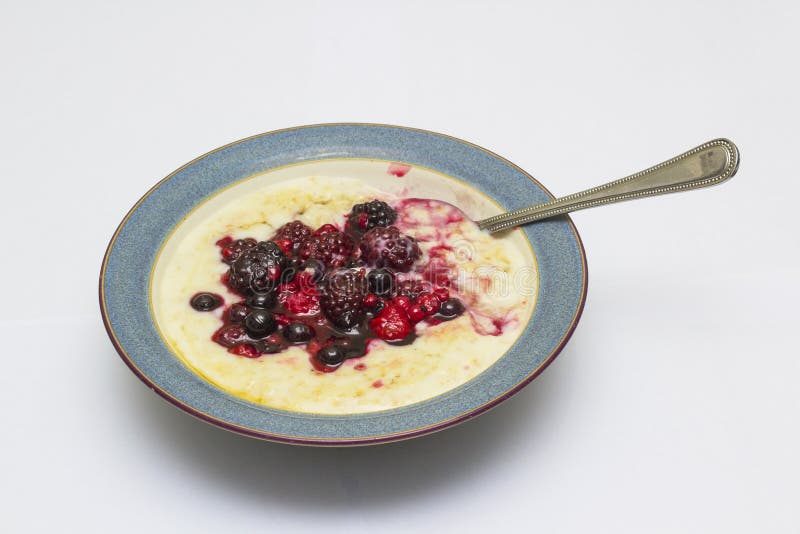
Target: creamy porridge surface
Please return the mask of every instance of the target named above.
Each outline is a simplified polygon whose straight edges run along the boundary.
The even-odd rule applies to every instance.
[[[172,236],[156,263],[151,299],[158,327],[170,349],[189,367],[215,385],[233,395],[261,405],[293,411],[330,414],[362,413],[404,406],[441,394],[465,383],[488,368],[512,346],[531,314],[535,292],[532,252],[510,236],[493,237],[478,230],[469,220],[449,221],[442,205],[408,201],[352,178],[305,177],[263,187],[205,213],[189,216],[193,223]],[[346,361],[336,372],[322,373],[315,371],[303,346],[293,346],[282,352],[251,359],[234,355],[210,339],[220,324],[224,306],[210,313],[200,313],[188,306],[192,295],[204,290],[222,295],[227,305],[242,299],[220,282],[227,268],[221,261],[217,242],[221,237],[269,239],[280,226],[295,219],[315,228],[332,221],[341,222],[354,204],[378,198],[395,205],[399,216],[396,226],[419,241],[425,262],[435,255],[458,268],[457,294],[469,311],[454,320],[435,325],[418,324],[416,341],[406,346],[392,346],[381,340],[371,341],[366,356]]]

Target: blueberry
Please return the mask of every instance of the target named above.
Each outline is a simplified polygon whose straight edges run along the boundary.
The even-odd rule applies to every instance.
[[[280,283],[283,284],[289,283],[293,281],[298,273],[302,270],[301,265],[301,261],[295,258],[290,258],[292,259],[287,260],[287,265],[285,269],[281,272]]]
[[[205,293],[198,293],[191,298],[190,304],[195,310],[203,312],[211,311],[219,307],[223,302],[222,298],[216,294],[203,292]]]
[[[256,339],[262,338],[272,333],[276,330],[277,326],[273,316],[270,312],[263,310],[257,309],[248,314],[244,323],[248,335]]]
[[[228,312],[228,317],[232,323],[243,323],[245,320],[248,314],[252,311],[250,307],[242,303],[234,303],[230,308]]]
[[[246,304],[252,308],[265,309],[270,309],[274,307],[276,303],[276,295],[274,291],[266,292],[255,293],[246,299]]]
[[[334,325],[345,330],[350,330],[359,325],[364,316],[363,314],[356,311],[347,310],[332,318],[328,317]]]
[[[343,348],[337,345],[328,345],[328,346],[321,348],[316,355],[321,362],[329,366],[339,366],[346,358],[346,354]]]
[[[303,268],[312,272],[312,281],[315,283],[319,283],[323,278],[325,274],[325,267],[323,263],[318,260],[312,258],[307,260],[303,264]]]
[[[442,316],[449,318],[455,317],[462,314],[464,311],[464,306],[458,299],[452,298],[447,300],[440,305],[439,312]]]
[[[343,349],[347,358],[355,358],[360,357],[366,354],[366,343],[362,340],[350,337],[337,340],[336,345]]]
[[[394,284],[394,278],[391,272],[388,269],[382,268],[370,270],[367,276],[370,292],[381,296],[390,294],[392,292]]]
[[[289,341],[293,343],[299,343],[309,341],[314,336],[314,332],[311,327],[304,323],[300,322],[292,322],[286,326],[283,332],[284,337]]]
[[[284,348],[281,344],[266,340],[259,340],[255,345],[257,349],[262,353],[267,354],[272,354],[280,352]]]

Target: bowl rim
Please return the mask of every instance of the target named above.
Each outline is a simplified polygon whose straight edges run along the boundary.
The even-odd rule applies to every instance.
[[[419,128],[380,123],[342,122],[338,123],[319,123],[282,128],[256,134],[222,145],[194,158],[171,172],[148,189],[131,207],[116,228],[105,250],[99,276],[99,304],[104,327],[114,348],[125,364],[146,386],[172,405],[202,421],[235,433],[267,441],[309,446],[360,446],[401,441],[440,431],[469,420],[490,410],[516,394],[542,373],[561,352],[571,338],[584,310],[588,287],[588,267],[584,245],[573,221],[567,214],[561,217],[568,223],[576,241],[582,268],[581,292],[574,314],[563,336],[553,349],[534,370],[512,388],[485,403],[457,416],[425,427],[372,437],[344,438],[320,438],[298,437],[272,433],[238,425],[204,412],[177,398],[161,387],[138,367],[122,346],[114,332],[106,306],[104,286],[107,266],[116,240],[123,228],[142,203],[163,185],[179,173],[207,157],[247,141],[281,133],[324,127],[373,127],[405,130],[439,137],[474,148],[506,164],[527,178],[553,200],[555,196],[535,178],[513,162],[481,146],[454,136]]]

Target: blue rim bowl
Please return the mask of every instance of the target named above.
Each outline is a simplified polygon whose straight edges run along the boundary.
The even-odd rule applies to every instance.
[[[301,126],[257,135],[218,148],[177,169],[150,189],[125,216],[108,245],[100,275],[100,309],[109,337],[125,363],[148,387],[185,412],[225,429],[261,439],[304,445],[365,445],[406,439],[438,431],[475,417],[512,396],[539,375],[564,347],[578,323],[586,299],[587,273],[585,254],[578,232],[567,215],[520,228],[534,249],[539,271],[539,288],[533,313],[517,341],[496,363],[472,380],[444,394],[405,407],[370,413],[343,415],[325,415],[291,412],[257,405],[232,396],[197,375],[172,354],[159,335],[149,305],[149,280],[157,253],[172,229],[197,205],[221,189],[259,173],[290,164],[336,158],[380,159],[426,167],[469,183],[509,211],[554,197],[531,176],[504,158],[469,142],[429,131],[388,125],[347,123]]]

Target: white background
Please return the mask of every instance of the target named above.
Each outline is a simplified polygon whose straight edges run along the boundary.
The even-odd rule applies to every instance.
[[[192,532],[481,532],[800,532],[800,352],[797,348],[799,239],[798,234],[798,3],[789,1],[514,3],[513,2],[184,2],[130,2],[127,8],[104,2],[3,2],[0,17],[0,178],[0,220],[3,230],[0,393],[3,435],[0,474],[3,531]],[[255,133],[302,124],[340,121],[393,123],[439,131],[475,142],[508,158],[533,174],[556,194],[566,194],[632,173],[717,136],[731,137],[743,151],[739,175],[721,187],[586,211],[573,215],[589,255],[589,294],[583,318],[571,342],[552,366],[519,395],[479,419],[429,437],[392,445],[344,450],[297,448],[238,437],[195,420],[157,398],[128,371],[106,338],[97,307],[97,277],[106,243],[126,211],[152,184],[185,162],[215,147]]]

